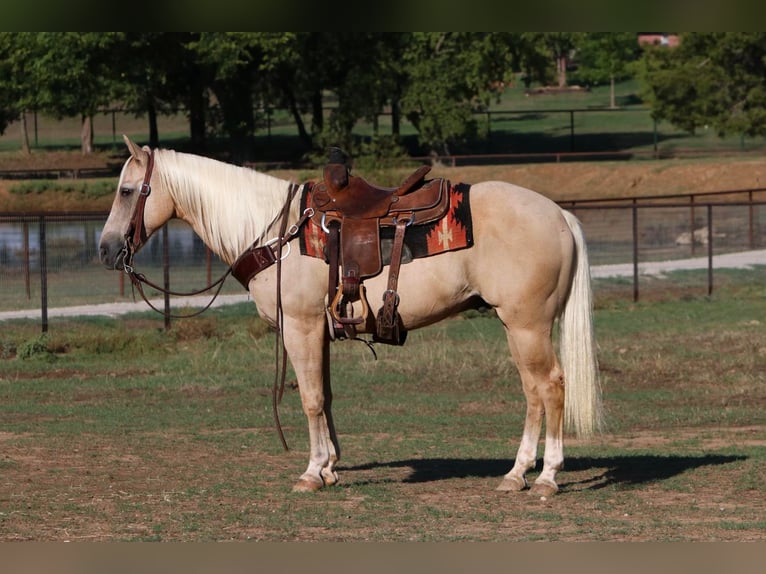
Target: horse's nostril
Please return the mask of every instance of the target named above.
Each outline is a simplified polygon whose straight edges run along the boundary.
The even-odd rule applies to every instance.
[[[104,265],[110,266],[111,256],[110,250],[108,246],[101,246],[99,249],[99,254],[100,260]]]

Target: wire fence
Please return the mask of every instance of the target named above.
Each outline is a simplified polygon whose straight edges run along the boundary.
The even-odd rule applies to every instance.
[[[653,278],[642,273],[641,266],[649,262],[672,261],[694,258],[707,271],[690,279],[686,288],[709,294],[714,290],[714,255],[766,249],[766,188],[651,200],[582,201],[562,205],[577,215],[584,226],[592,267],[628,265],[630,271],[608,281],[595,280],[596,289],[608,289],[616,296],[637,300]],[[98,247],[102,228],[108,213],[75,213],[0,214],[0,314],[24,310],[39,310],[43,329],[47,330],[46,308],[132,301],[134,296],[124,274],[105,269],[99,262]],[[182,221],[171,221],[162,233],[155,234],[135,259],[136,268],[160,284],[167,270],[170,288],[185,292],[205,287],[225,272],[227,268]],[[222,294],[243,294],[244,290],[234,279],[223,286]],[[160,296],[149,288],[148,296]],[[167,247],[167,266],[163,255]]]

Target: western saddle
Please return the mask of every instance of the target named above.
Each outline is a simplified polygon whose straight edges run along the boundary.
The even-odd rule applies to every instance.
[[[397,345],[405,344],[406,332],[397,311],[399,300],[397,288],[406,228],[410,226],[432,223],[445,215],[449,207],[448,183],[443,178],[424,180],[431,167],[421,166],[396,188],[377,187],[357,176],[351,175],[346,163],[346,156],[339,148],[331,148],[329,160],[323,171],[323,181],[314,186],[311,196],[311,206],[315,211],[314,217],[321,217],[322,228],[327,234],[327,257],[329,262],[328,307],[331,323],[331,336],[338,338],[356,338],[356,326],[367,322],[369,308],[362,280],[382,272],[381,227],[395,227],[391,254],[387,288],[383,295],[383,304],[376,316],[373,339],[378,342]],[[362,304],[361,316],[354,316],[351,304],[357,301]]]

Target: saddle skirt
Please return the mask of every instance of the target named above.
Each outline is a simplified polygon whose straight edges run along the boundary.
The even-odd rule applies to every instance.
[[[404,252],[401,263],[407,263],[415,259],[436,255],[444,252],[468,248],[473,245],[473,236],[470,203],[470,185],[462,183],[453,184],[445,181],[446,212],[440,217],[427,223],[420,223],[416,214],[414,224],[407,228],[404,240]],[[301,254],[321,259],[329,263],[327,248],[327,234],[322,228],[322,213],[316,213],[301,229],[299,241]],[[380,267],[377,262],[363,266],[369,277],[379,273],[382,267],[389,264],[395,228],[389,220],[383,222],[374,234],[368,233],[368,241],[374,246],[366,248],[375,251],[380,250]],[[305,186],[301,201],[301,211],[315,204],[312,197],[316,186]],[[346,219],[346,225],[353,219]]]

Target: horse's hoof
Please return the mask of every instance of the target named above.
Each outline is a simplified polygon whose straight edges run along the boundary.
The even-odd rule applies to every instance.
[[[558,492],[558,487],[555,483],[546,481],[544,482],[535,482],[532,487],[530,491],[530,495],[539,497],[542,499],[546,499],[551,496],[552,496]]]
[[[321,481],[317,481],[306,478],[300,478],[293,487],[292,490],[294,492],[299,492],[303,493],[308,492],[314,492],[318,491],[323,487],[323,483]]]
[[[525,477],[513,477],[504,477],[502,481],[496,489],[497,491],[512,492],[518,492],[528,487]]]
[[[337,472],[333,471],[328,471],[327,469],[323,469],[321,474],[324,482],[324,485],[329,486],[335,485],[339,481]]]

